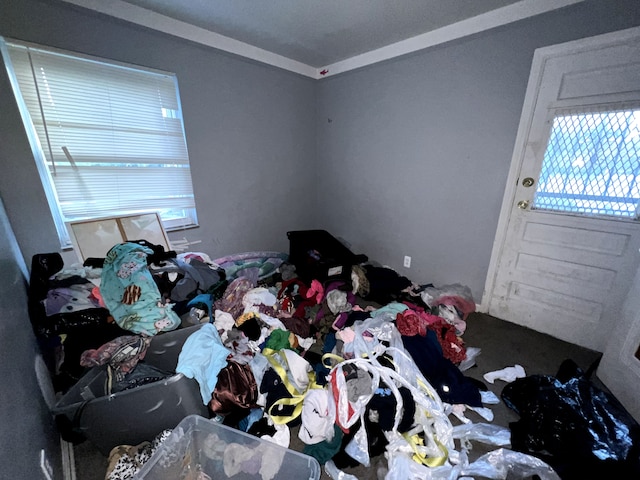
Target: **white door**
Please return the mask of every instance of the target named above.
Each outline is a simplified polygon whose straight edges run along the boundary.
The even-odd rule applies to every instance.
[[[492,255],[482,308],[492,315],[594,350],[603,351],[639,265],[640,227],[637,208],[640,201],[640,130],[640,27],[537,50],[534,58]]]
[[[640,423],[640,269],[636,275],[626,300],[623,306],[619,321],[611,333],[610,338],[597,371],[597,375],[636,420]]]

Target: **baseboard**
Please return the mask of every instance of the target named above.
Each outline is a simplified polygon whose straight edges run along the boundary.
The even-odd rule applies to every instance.
[[[73,443],[67,442],[61,438],[60,440],[61,446],[62,464],[63,476],[64,480],[76,480],[76,473],[74,452]]]

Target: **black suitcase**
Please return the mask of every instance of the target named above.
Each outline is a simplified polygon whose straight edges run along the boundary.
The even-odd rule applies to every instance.
[[[357,255],[351,252],[347,247],[325,230],[288,231],[287,233],[290,243],[289,262],[295,266],[298,277],[305,281],[317,280],[324,281],[330,279],[350,279],[352,266],[366,262],[368,257],[362,254]]]

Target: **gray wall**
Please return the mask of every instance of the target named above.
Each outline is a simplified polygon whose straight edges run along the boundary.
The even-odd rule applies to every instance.
[[[396,268],[419,283],[464,283],[472,288],[476,301],[480,301],[534,48],[640,24],[638,0],[595,0],[318,82],[93,13],[60,2],[32,0],[3,0],[0,6],[0,35],[174,72],[178,75],[200,227],[170,236],[203,241],[195,247],[215,257],[250,250],[288,250],[287,229],[325,228],[351,243],[353,250]],[[57,449],[33,374],[35,348],[26,313],[26,300],[20,263],[6,218],[0,218],[0,268],[3,278],[0,294],[1,389],[3,398],[1,463],[22,469],[6,478],[39,478],[35,472],[39,448]],[[0,194],[24,257],[59,249],[55,231],[4,68],[0,74]],[[413,268],[404,271],[401,266],[403,255],[413,256]]]
[[[315,105],[316,85],[312,79],[222,53],[215,50],[100,15],[62,2],[30,0],[3,0],[0,9],[0,35],[124,62],[175,72],[178,78],[200,227],[170,235],[174,239],[202,240],[196,248],[215,257],[251,250],[288,250],[287,230],[314,227],[315,195]],[[30,259],[33,254],[60,250],[44,194],[4,68],[0,73],[0,188],[7,211],[25,258]]]
[[[319,224],[352,244],[352,249],[393,267],[416,282],[437,284],[462,283],[471,287],[476,303],[481,301],[500,209],[533,55],[536,48],[633,26],[640,24],[640,1],[585,1],[584,3],[492,30],[407,56],[320,81],[318,124],[319,148],[318,152],[320,209]],[[402,268],[403,255],[412,256],[411,270]]]
[[[419,283],[462,283],[470,286],[477,302],[481,300],[497,221],[533,53],[536,48],[640,24],[640,3],[636,0],[593,0],[318,82],[81,9],[65,3],[42,0],[4,0],[0,17],[0,35],[171,71],[178,75],[200,227],[171,234],[171,238],[203,242],[193,247],[215,257],[248,250],[288,250],[286,230],[324,228],[350,243],[353,250],[397,269]],[[12,225],[26,259],[37,253],[59,250],[48,208],[5,72],[0,75],[0,159],[3,170],[0,187]],[[413,258],[411,270],[402,268],[404,254]]]
[[[38,350],[27,312],[26,267],[18,247],[1,200],[0,201],[0,271],[2,275],[0,287],[0,396],[2,403],[0,410],[0,430],[2,438],[0,445],[0,479],[36,479],[43,478],[40,472],[39,459],[40,450],[44,449],[56,473],[56,478],[61,478],[61,459],[58,435],[37,381],[35,366]]]

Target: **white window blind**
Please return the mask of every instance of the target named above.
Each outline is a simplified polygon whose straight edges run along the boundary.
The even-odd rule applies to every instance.
[[[69,242],[64,222],[152,211],[158,211],[166,228],[196,224],[194,198],[176,79],[173,74],[146,70],[60,52],[7,40],[2,50],[18,101],[28,112],[28,116],[23,112],[26,130],[33,129],[32,142],[38,143],[34,148],[45,188],[49,192],[50,203],[64,244]]]

